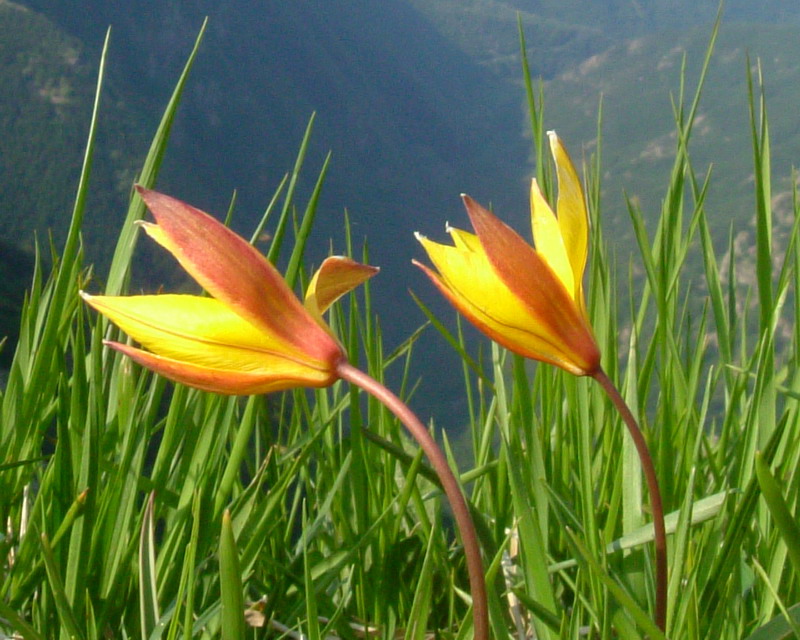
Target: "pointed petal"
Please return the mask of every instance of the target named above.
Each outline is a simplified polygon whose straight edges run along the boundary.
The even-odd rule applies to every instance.
[[[307,387],[320,387],[329,385],[334,381],[328,376],[314,376],[303,370],[303,376],[292,378],[290,372],[274,370],[267,372],[259,371],[255,372],[236,370],[228,370],[202,366],[153,354],[131,346],[109,341],[105,341],[106,345],[126,355],[143,366],[174,381],[207,391],[232,395],[255,395],[288,389],[300,386]]]
[[[232,309],[243,318],[264,331],[274,335],[321,360],[331,358],[339,349],[335,342],[308,313],[277,271],[254,247],[209,215],[181,201],[156,192],[136,187],[153,214],[158,225],[146,224],[142,226],[149,235],[171,253],[194,279],[215,298]]]
[[[543,195],[535,178],[531,184],[530,198],[532,231],[536,251],[547,263],[560,280],[568,292],[574,293],[574,278],[572,269],[564,242],[559,222]]]
[[[496,275],[482,248],[478,245],[475,251],[463,249],[457,246],[451,246],[434,242],[422,236],[417,237],[439,273],[439,279],[457,296],[470,300],[503,325],[514,326],[531,325],[531,316],[528,309]]]
[[[544,338],[521,327],[506,325],[496,317],[494,308],[490,308],[491,313],[477,304],[474,298],[467,297],[453,287],[438,274],[416,260],[411,262],[421,269],[451,304],[484,334],[499,344],[520,355],[559,366],[576,375],[584,375],[586,371],[575,365],[567,355],[560,353],[558,348],[551,344]],[[496,290],[491,292],[492,300],[497,293]]]
[[[560,334],[549,329],[531,310],[498,276],[482,248],[474,252],[433,242],[421,236],[417,236],[439,273],[435,273],[423,265],[415,262],[452,304],[483,332],[494,340],[521,355],[552,363],[579,375],[585,373],[589,368],[574,358],[572,347],[564,342]]]
[[[557,168],[558,186],[557,214],[564,244],[567,249],[574,276],[575,288],[574,298],[583,306],[582,281],[588,254],[588,215],[581,183],[574,166],[564,146],[554,131],[548,133],[552,153]]]
[[[210,369],[245,372],[276,377],[318,380],[329,379],[337,360],[316,360],[273,334],[265,333],[245,320],[214,298],[180,295],[127,296],[113,297],[83,295],[84,300],[147,349],[162,357]],[[330,341],[326,333],[325,340]]]
[[[320,267],[314,275],[307,289],[304,305],[313,315],[319,317],[338,299],[378,273],[379,268],[355,262],[349,258],[340,256],[332,256],[325,259]]]
[[[447,231],[453,240],[455,246],[458,248],[469,251],[476,251],[483,252],[479,239],[475,234],[448,226]]]
[[[464,204],[494,272],[522,304],[526,306],[537,324],[541,326],[541,334],[548,336],[549,341],[558,342],[563,352],[572,355],[572,360],[585,370],[594,370],[599,364],[599,354],[590,327],[569,293],[544,260],[514,231],[468,196],[463,196]]]

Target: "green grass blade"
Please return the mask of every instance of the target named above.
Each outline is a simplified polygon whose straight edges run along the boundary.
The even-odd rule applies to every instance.
[[[546,172],[547,163],[545,158],[544,127],[544,110],[543,89],[540,82],[538,100],[534,92],[528,60],[526,42],[521,18],[518,14],[518,30],[520,54],[523,79],[525,87],[532,138],[535,154],[535,165],[537,173],[537,180],[546,198],[550,200],[551,196],[550,181]]]
[[[436,537],[436,528],[432,527],[429,534],[425,556],[415,590],[413,602],[409,613],[405,636],[405,640],[422,640],[427,637],[427,627],[431,604],[431,596],[433,588],[434,544]]]
[[[284,199],[284,203],[275,229],[267,256],[271,263],[276,263],[279,257],[282,248],[287,225],[290,218],[291,208],[294,197],[297,184],[305,158],[310,140],[316,115],[312,113],[305,131],[295,162]]]
[[[761,453],[757,453],[755,462],[756,475],[761,492],[783,540],[787,547],[788,553],[796,574],[800,575],[800,527],[797,523],[797,519],[792,515],[777,483]]]
[[[220,484],[215,493],[213,513],[215,517],[220,517],[225,503],[229,499],[234,485],[241,471],[241,466],[250,445],[252,435],[256,425],[257,408],[260,404],[262,399],[256,395],[249,398],[242,418],[235,436]]]
[[[143,640],[149,640],[157,626],[160,617],[158,602],[158,596],[155,578],[155,547],[153,515],[155,494],[151,493],[146,506],[141,528],[139,552],[139,582],[141,631]]]
[[[760,62],[758,64],[758,84],[760,91],[758,98],[759,111],[756,107],[756,96],[753,81],[749,55],[746,68],[747,72],[748,100],[750,111],[750,122],[753,151],[754,174],[756,194],[756,269],[762,328],[768,324],[772,308],[772,266],[771,181],[769,132]]]
[[[791,622],[787,621],[786,617],[782,615],[775,617],[766,624],[760,627],[745,639],[748,640],[786,640],[791,637],[800,638],[800,635],[793,631],[793,628],[800,626],[800,604],[796,604],[787,609],[787,615],[791,618]]]
[[[707,580],[701,594],[700,607],[701,611],[718,611],[719,600],[723,595],[725,586],[730,578],[737,560],[740,547],[747,531],[757,505],[758,492],[756,479],[752,477],[743,491],[728,525],[729,534],[725,536],[721,545],[712,558],[711,565],[707,575]],[[764,460],[771,461],[778,447],[785,428],[785,422],[781,422],[773,432],[763,452]]]
[[[108,50],[111,31],[109,27],[106,33],[100,59],[97,82],[88,138],[73,211],[67,236],[62,254],[63,265],[72,265],[78,258],[79,237],[82,225],[92,166],[99,111],[100,101],[105,73],[106,58]],[[71,283],[67,282],[69,270],[61,269],[59,273],[54,302],[58,303]]]
[[[301,261],[305,252],[306,244],[314,222],[318,202],[330,161],[331,155],[329,152],[325,159],[312,193],[306,208],[297,234],[295,240],[292,253],[285,274],[285,278],[290,287],[294,287],[300,270]]]
[[[138,178],[138,183],[147,188],[152,188],[155,184],[167,146],[174,119],[190,72],[193,65],[206,29],[207,18],[200,29],[191,52],[168,103],[154,137]],[[105,291],[105,295],[120,295],[124,291],[129,269],[131,257],[135,248],[138,230],[134,222],[143,218],[145,210],[144,203],[139,195],[132,192],[131,202],[116,245],[108,275]]]
[[[168,640],[175,640],[178,636],[180,619],[179,609],[185,598],[185,604],[183,636],[184,640],[190,640],[192,636],[192,627],[194,619],[194,611],[193,606],[196,583],[195,578],[195,561],[198,546],[200,523],[200,507],[199,494],[196,493],[192,505],[192,527],[189,541],[187,545],[183,559],[183,568],[176,598],[176,607],[168,634]]]
[[[317,602],[317,593],[315,588],[314,581],[309,554],[309,540],[305,508],[304,504],[303,511],[303,532],[301,537],[303,564],[305,592],[306,632],[305,637],[309,640],[321,640]]]
[[[485,374],[482,369],[478,364],[466,351],[464,347],[456,337],[437,319],[433,313],[416,295],[413,291],[409,291],[411,297],[425,315],[428,320],[458,354],[464,363],[477,375],[481,377],[482,381],[491,387],[492,385],[491,381]]]
[[[46,535],[42,533],[40,540],[49,585],[53,595],[56,609],[62,628],[62,637],[73,639],[82,640],[85,636],[77,621],[77,617],[68,600],[64,585],[54,557],[52,548]]]
[[[250,237],[250,244],[255,245],[262,237],[267,222],[278,201],[289,178],[288,174],[285,174],[274,191],[273,195],[260,220]]]
[[[572,531],[568,529],[567,534],[580,559],[605,585],[611,594],[633,619],[643,631],[647,633],[652,640],[665,640],[665,636],[655,625],[651,618],[634,600],[591,556],[588,551]]]
[[[731,492],[726,491],[692,502],[690,525],[697,525],[716,517],[723,507]],[[654,540],[654,530],[652,522],[640,527],[609,543],[605,549],[606,554],[610,554],[629,549],[646,545]],[[665,516],[665,528],[668,535],[675,533],[679,524],[681,511],[673,511]],[[578,562],[574,558],[549,565],[548,571],[553,572],[560,571],[577,566]]]
[[[221,600],[221,621],[222,639],[227,640],[243,640],[245,631],[243,587],[239,558],[234,537],[230,513],[226,510],[222,517],[222,526],[219,544],[219,565]]]
[[[20,634],[20,636],[26,640],[45,640],[44,636],[40,634],[29,624],[23,619],[19,613],[9,606],[2,600],[0,600],[0,618],[5,624],[9,624],[11,628]]]

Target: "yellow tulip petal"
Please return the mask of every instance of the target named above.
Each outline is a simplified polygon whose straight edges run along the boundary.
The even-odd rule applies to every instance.
[[[470,251],[483,251],[478,238],[475,234],[448,226],[447,231],[453,240],[455,246],[458,248]]]
[[[468,196],[462,196],[468,214],[489,262],[497,276],[531,312],[540,322],[556,327],[565,319],[560,317],[562,309],[567,311],[574,307],[569,293],[549,266],[533,248],[513,230],[491,213]]]
[[[571,346],[563,341],[562,337],[548,328],[515,293],[497,275],[483,249],[474,252],[436,243],[418,235],[419,239],[439,273],[435,273],[423,265],[415,262],[456,308],[483,332],[499,343],[521,355],[555,364],[577,374],[585,373],[584,362],[576,363]]]
[[[307,289],[304,305],[313,315],[319,317],[338,299],[378,273],[379,268],[359,263],[349,258],[340,256],[332,256],[325,259],[320,267],[314,275]]]
[[[567,291],[571,293],[575,292],[573,270],[565,246],[559,222],[542,193],[535,178],[531,183],[530,198],[532,231],[536,251],[547,263],[561,281]]]
[[[311,317],[274,267],[254,247],[209,215],[183,202],[163,194],[136,187],[156,219],[158,225],[146,224],[142,227],[151,237],[169,251],[195,280],[214,297],[252,324],[294,346],[296,350],[322,360],[329,360],[336,357],[339,347],[323,328]]]
[[[421,236],[417,237],[445,283],[457,294],[477,301],[476,306],[481,306],[485,313],[491,313],[500,323],[515,326],[523,326],[530,323],[530,312],[497,276],[491,266],[482,248],[478,247],[477,251],[464,250],[458,247],[437,243]]]
[[[448,228],[455,246],[440,245],[416,234],[438,272],[416,262],[446,298],[480,330],[500,344],[521,355],[557,365],[576,375],[592,375],[600,369],[600,354],[583,301],[582,280],[588,249],[588,220],[580,182],[565,149],[554,133],[550,132],[550,143],[558,170],[559,192],[556,215],[543,196],[535,179],[531,185],[531,221],[536,250],[490,212],[466,195],[462,197],[476,235]]]
[[[492,214],[465,195],[463,199],[470,218],[493,269],[499,278],[521,303],[527,307],[533,320],[539,327],[538,333],[570,355],[570,359],[586,371],[593,371],[599,364],[599,353],[589,325],[579,307],[574,303],[571,295],[546,263],[518,234]]]
[[[126,296],[116,297],[82,295],[87,303],[110,319],[119,327],[147,349],[162,357],[209,369],[246,372],[292,379],[331,379],[332,361],[315,359],[308,354],[298,353],[279,336],[263,332],[215,299],[195,296],[177,295]]]
[[[574,298],[583,306],[582,280],[588,253],[588,215],[581,183],[571,159],[559,138],[553,130],[548,133],[552,153],[557,168],[558,186],[557,213],[563,241],[566,247],[574,276],[575,288]]]
[[[465,296],[451,287],[441,276],[417,261],[411,261],[424,272],[450,303],[480,331],[499,344],[520,355],[559,366],[576,375],[582,375],[586,372],[574,364],[555,347],[544,338],[521,327],[517,327],[504,324],[495,317],[495,309],[491,308],[491,316],[484,307],[476,305],[474,298]],[[490,295],[495,296],[497,291],[492,291]]]
[[[299,376],[293,377],[296,372],[277,369],[255,372],[214,368],[185,362],[150,353],[130,346],[114,342],[106,341],[106,345],[123,353],[143,366],[174,381],[207,391],[232,395],[246,395],[266,393],[288,389],[300,386],[309,387],[320,387],[329,385],[332,381],[329,375],[311,370],[304,369]]]

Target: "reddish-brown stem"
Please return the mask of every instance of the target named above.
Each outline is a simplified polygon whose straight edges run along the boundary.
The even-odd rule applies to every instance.
[[[663,508],[660,490],[655,469],[646,442],[635,418],[619,392],[607,375],[604,370],[600,369],[591,376],[601,385],[621,415],[632,438],[638,453],[648,486],[650,498],[653,520],[656,569],[656,595],[654,620],[659,629],[666,631],[667,597],[667,544]]]
[[[450,503],[463,544],[469,579],[473,605],[474,633],[474,640],[488,640],[489,636],[487,598],[482,559],[476,531],[465,499],[444,455],[426,428],[415,415],[398,397],[376,380],[343,360],[337,367],[337,374],[343,379],[359,387],[377,399],[393,413],[404,425],[422,448],[439,479]]]

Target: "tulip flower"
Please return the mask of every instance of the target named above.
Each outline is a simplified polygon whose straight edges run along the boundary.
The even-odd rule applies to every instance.
[[[555,213],[533,179],[530,192],[531,224],[535,249],[503,222],[468,196],[462,196],[469,217],[476,234],[448,227],[453,245],[439,244],[417,234],[436,271],[414,260],[445,297],[478,329],[501,345],[522,356],[555,365],[577,376],[591,376],[601,385],[620,413],[637,449],[650,492],[654,522],[656,557],[656,624],[663,630],[666,622],[667,565],[666,535],[661,497],[654,466],[641,430],[621,395],[600,365],[600,353],[590,323],[583,295],[583,278],[588,252],[589,221],[583,190],[573,163],[558,136],[551,130],[548,137],[557,172],[558,194]]]
[[[104,343],[146,367],[177,382],[208,391],[237,395],[249,395],[301,387],[326,387],[340,379],[352,383],[376,397],[406,426],[425,452],[450,503],[463,543],[473,601],[474,639],[488,640],[488,608],[481,554],[475,528],[460,487],[444,455],[425,426],[395,394],[347,361],[345,350],[321,316],[339,298],[377,273],[378,269],[343,257],[327,257],[311,280],[303,302],[298,299],[272,264],[246,241],[207,214],[187,204],[163,194],[136,187],[157,223],[140,222],[146,234],[170,252],[190,275],[205,289],[209,296],[182,295],[96,296],[81,292],[83,299],[144,347],[140,348],[112,341]]]
[[[600,355],[586,311],[582,283],[588,248],[588,220],[580,182],[565,150],[554,133],[549,137],[558,168],[559,192],[557,218],[544,198],[535,179],[531,188],[531,217],[535,249],[495,216],[468,196],[462,196],[476,235],[448,227],[454,245],[440,244],[416,235],[439,273],[415,261],[451,303],[484,333],[500,344],[520,355],[556,365],[576,375],[590,375],[599,369]]]
[[[345,357],[343,349],[322,319],[322,314],[335,300],[375,274],[378,269],[341,257],[328,257],[310,283],[304,306],[295,296],[276,269],[256,249],[212,217],[172,197],[143,189],[138,189],[158,223],[141,223],[146,233],[173,254],[190,275],[207,290],[211,297],[188,295],[97,296],[81,293],[85,301],[141,344],[145,350],[114,342],[107,343],[141,364],[173,380],[205,390],[228,394],[257,394],[301,386],[325,387],[337,379],[336,364]]]

